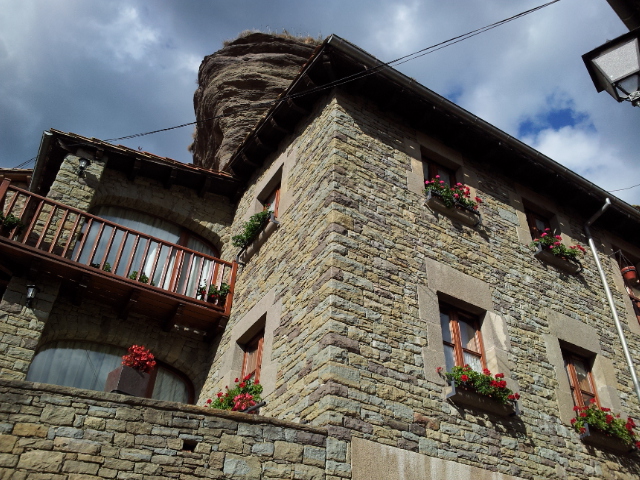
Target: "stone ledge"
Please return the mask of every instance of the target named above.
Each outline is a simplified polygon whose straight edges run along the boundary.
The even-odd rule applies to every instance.
[[[504,417],[517,416],[519,413],[517,406],[513,404],[502,404],[495,401],[488,397],[479,394],[474,391],[449,386],[446,390],[446,399],[456,404],[466,406]]]
[[[621,454],[630,452],[634,450],[633,445],[626,444],[618,438],[606,434],[594,428],[590,428],[588,424],[585,424],[586,432],[580,435],[581,441],[586,444],[597,448]]]
[[[238,255],[238,262],[245,265],[260,249],[267,240],[280,225],[280,224],[272,213],[270,218],[264,227],[259,233],[257,237],[250,243],[242,253]]]
[[[176,411],[207,416],[213,416],[244,423],[264,423],[282,427],[300,430],[326,436],[328,435],[327,429],[322,427],[316,427],[259,415],[212,409],[211,408],[166,401],[157,400],[104,392],[25,381],[6,378],[0,378],[0,393],[9,390],[21,390],[24,395],[56,394],[71,397],[75,399],[85,399],[97,401],[116,403],[122,405],[136,406],[153,408],[159,410],[176,412]]]

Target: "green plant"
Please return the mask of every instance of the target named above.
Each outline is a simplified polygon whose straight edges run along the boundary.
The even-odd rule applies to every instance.
[[[136,280],[136,279],[140,282],[145,284],[149,283],[149,277],[143,273],[140,274],[139,279],[138,276],[138,271],[133,271],[128,277],[129,279]],[[152,280],[150,283],[151,286],[156,286],[155,282]],[[104,264],[107,265],[109,264]]]
[[[10,214],[5,217],[0,215],[2,225],[9,230],[13,230],[15,228],[17,228],[19,232],[24,226],[19,217],[17,217],[10,213]]]
[[[473,390],[482,395],[490,397],[499,403],[505,404],[509,401],[514,401],[519,399],[520,395],[507,388],[503,373],[499,373],[492,377],[490,370],[485,368],[482,373],[475,371],[468,365],[456,366],[449,372],[443,374],[449,382],[453,381],[456,387],[461,387]],[[438,367],[437,372],[442,375],[442,367]]]
[[[208,292],[209,297],[210,296],[216,296],[221,298],[222,299],[226,298],[226,297],[230,292],[230,285],[227,285],[229,284],[223,282],[220,287],[219,290],[214,284],[210,285]],[[204,286],[204,285],[200,287],[201,288],[205,287]]]
[[[111,267],[110,263],[106,262],[103,266],[103,271],[107,272],[111,272]]]
[[[203,300],[205,299],[205,295],[207,295],[207,287],[205,282],[198,287],[196,294]]]
[[[425,193],[431,192],[440,197],[448,208],[452,208],[456,206],[461,206],[468,209],[478,210],[478,205],[483,202],[477,195],[474,200],[471,200],[470,195],[470,188],[458,182],[454,186],[450,186],[440,179],[438,174],[434,179],[425,181]]]
[[[578,412],[571,422],[575,430],[580,434],[585,433],[586,429],[585,424],[606,434],[617,438],[629,445],[635,443],[636,448],[640,448],[640,441],[637,441],[635,433],[633,429],[636,425],[632,418],[625,420],[621,419],[619,414],[613,415],[609,408],[601,408],[596,404],[595,399],[591,399],[590,405],[581,407],[579,406],[574,406],[574,411]]]
[[[232,237],[232,244],[236,247],[244,248],[250,244],[257,236],[271,215],[270,211],[268,209],[255,214],[250,217],[248,221],[243,224],[243,233]]]
[[[215,400],[208,399],[205,405],[210,407],[224,410],[241,411],[255,405],[261,401],[260,395],[264,389],[259,383],[252,380],[252,375],[247,375],[242,380],[235,378],[235,386],[231,389],[225,387],[226,392],[219,392],[216,396]]]
[[[559,235],[552,235],[549,227],[540,235],[540,238],[535,239],[530,245],[535,247],[539,246],[543,249],[550,251],[553,255],[570,259],[575,260],[586,251],[582,246],[578,245],[570,246],[568,247],[562,244],[562,237]]]

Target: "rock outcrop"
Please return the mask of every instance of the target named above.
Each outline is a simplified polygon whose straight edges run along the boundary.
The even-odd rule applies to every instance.
[[[275,100],[278,95],[287,88],[305,62],[309,59],[319,41],[309,38],[305,39],[279,34],[250,33],[226,44],[224,48],[204,58],[199,70],[198,87],[194,95],[194,108],[198,122],[194,135],[194,142],[190,147],[195,165],[216,170],[224,170],[235,150],[269,107],[269,101]]]

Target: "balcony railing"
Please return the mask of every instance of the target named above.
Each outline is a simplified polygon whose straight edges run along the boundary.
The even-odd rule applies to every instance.
[[[10,185],[10,180],[4,180],[0,185],[0,205],[4,220],[0,233],[5,238],[39,251],[96,269],[101,275],[121,277],[143,288],[158,289],[191,298],[191,301],[226,316],[230,313],[237,265],[142,233]],[[220,289],[225,283],[231,288],[225,299],[217,299],[210,303],[198,293],[199,287],[213,285]],[[19,225],[11,227],[12,219],[20,221]]]

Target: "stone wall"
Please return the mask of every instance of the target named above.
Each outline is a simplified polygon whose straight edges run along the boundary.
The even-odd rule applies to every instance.
[[[561,312],[576,323],[575,345],[581,348],[579,331],[595,332],[597,361],[606,363],[598,389],[605,406],[619,405],[623,415],[639,416],[640,411],[592,257],[585,256],[583,273],[571,277],[536,259],[524,236],[528,230],[520,221],[522,202],[529,188],[514,185],[506,172],[494,171],[407,127],[365,102],[339,95],[322,104],[323,111],[297,131],[299,136],[286,145],[258,175],[240,203],[234,226],[247,214],[258,186],[286,153],[295,150],[299,158],[287,179],[295,200],[281,218],[281,226],[248,263],[238,280],[238,298],[213,366],[210,393],[225,383],[224,352],[237,348],[230,332],[274,288],[274,308],[280,312],[279,325],[273,333],[270,361],[278,366],[273,393],[265,412],[276,417],[325,426],[347,444],[354,437],[445,460],[450,460],[503,475],[527,478],[627,478],[640,473],[634,460],[585,446],[559,412],[563,402],[558,393],[565,370],[552,354],[564,340],[550,325],[553,312]],[[444,400],[445,383],[434,371],[445,364],[438,324],[438,301],[461,304],[479,313],[490,333],[485,340],[488,360],[508,371],[510,385],[521,392],[521,417],[501,418],[479,411],[458,407]],[[468,227],[426,207],[421,185],[423,174],[415,144],[450,153],[463,165],[464,180],[483,198],[481,227]],[[585,218],[547,199],[560,227],[574,241],[586,244],[581,228]],[[640,338],[635,324],[624,323],[632,352],[640,352]],[[624,309],[622,292],[615,291],[616,301]],[[604,235],[595,227],[594,232],[600,242]],[[608,263],[608,276],[617,275]],[[477,291],[487,292],[481,301]]]
[[[260,479],[264,478],[312,480],[345,478],[332,475],[335,459],[346,455],[327,434],[326,429],[296,424],[256,415],[218,411],[205,408],[41,384],[0,379],[0,478],[16,480],[30,479],[55,480],[145,479],[226,478]]]

